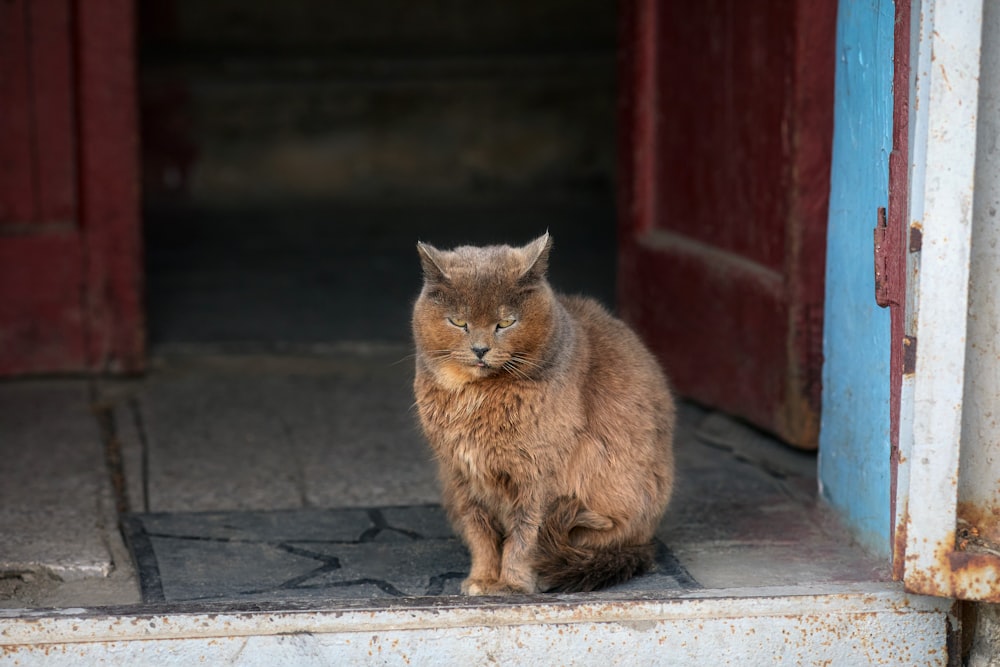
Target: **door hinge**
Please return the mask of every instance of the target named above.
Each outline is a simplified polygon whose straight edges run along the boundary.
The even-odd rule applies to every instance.
[[[902,358],[903,360],[903,375],[913,375],[916,369],[917,347],[917,337],[904,335],[902,340],[903,350]]]
[[[879,207],[877,225],[874,230],[874,272],[875,298],[877,305],[884,308],[890,306],[889,289],[889,249],[886,244],[887,228],[886,207]]]

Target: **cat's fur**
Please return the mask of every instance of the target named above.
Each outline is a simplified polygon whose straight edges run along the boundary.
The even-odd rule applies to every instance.
[[[425,283],[412,313],[416,355],[415,397],[421,423],[438,461],[445,509],[471,552],[471,572],[462,585],[463,593],[473,595],[592,590],[626,580],[652,567],[652,536],[672,492],[674,469],[672,446],[675,406],[666,381],[656,361],[632,331],[593,300],[554,294],[545,276],[551,242],[547,234],[524,247],[462,247],[446,252],[418,243]]]

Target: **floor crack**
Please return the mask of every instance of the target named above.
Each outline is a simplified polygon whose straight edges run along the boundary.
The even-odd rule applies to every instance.
[[[149,462],[149,442],[140,404],[137,398],[128,398],[127,404],[129,412],[134,423],[140,446],[140,466],[142,501],[142,512],[150,512],[150,504],[149,481],[150,477]]]
[[[109,476],[114,498],[115,509],[119,517],[130,511],[127,493],[121,442],[117,433],[117,428],[113,406],[107,403],[93,401],[91,405],[92,412],[97,422],[103,445],[105,464]]]

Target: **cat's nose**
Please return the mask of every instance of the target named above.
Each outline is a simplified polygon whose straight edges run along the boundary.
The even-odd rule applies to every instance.
[[[482,360],[485,355],[490,349],[489,347],[485,346],[474,345],[471,348],[474,353],[478,359]]]

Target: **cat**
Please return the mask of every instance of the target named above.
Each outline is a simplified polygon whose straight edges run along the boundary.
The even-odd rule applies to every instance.
[[[674,479],[673,436],[676,407],[663,371],[635,333],[592,299],[555,294],[546,277],[552,241],[548,233],[524,246],[461,247],[446,252],[418,242],[425,282],[413,309],[412,327],[416,349],[415,397],[421,426],[438,462],[444,509],[471,553],[471,568],[460,589],[466,595],[501,595],[550,591],[573,592],[594,590],[625,581],[653,567],[653,534],[670,499]]]

